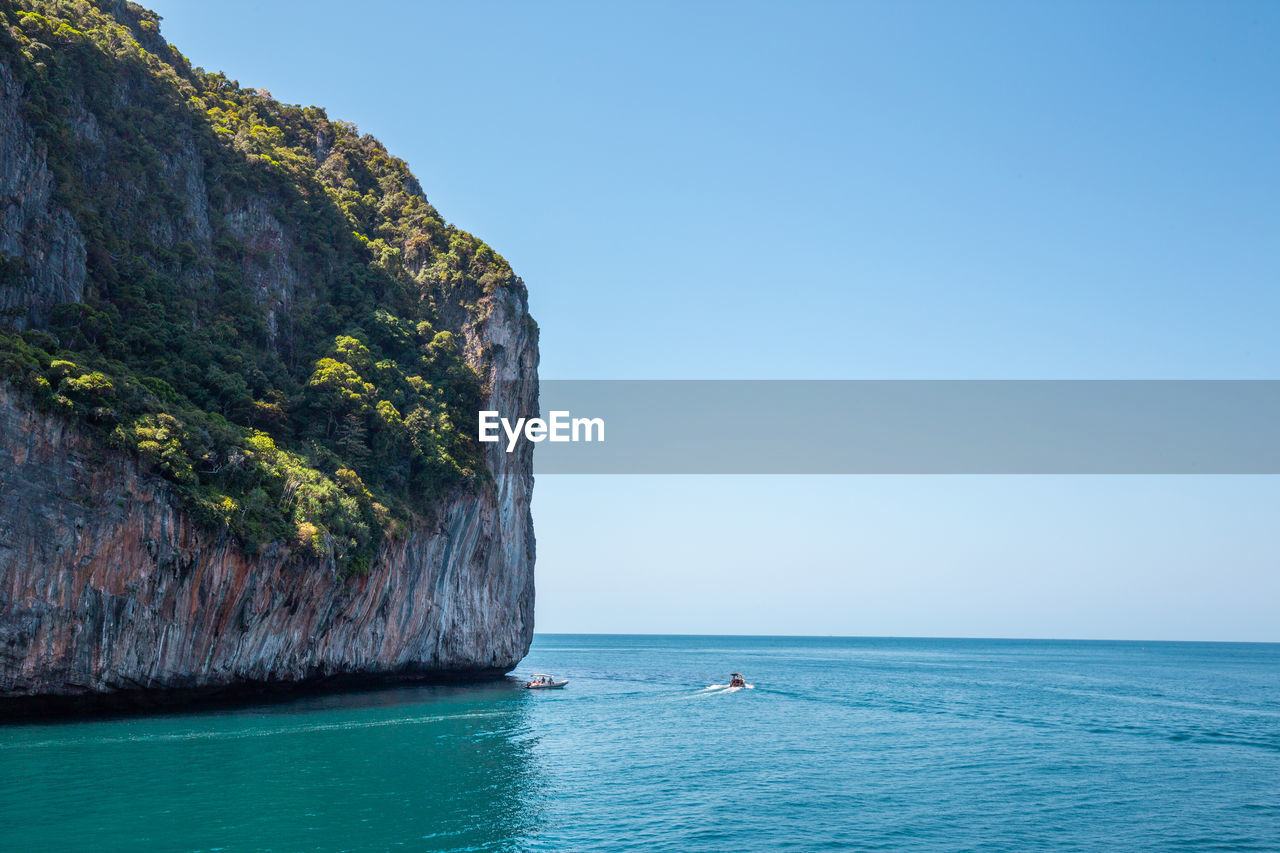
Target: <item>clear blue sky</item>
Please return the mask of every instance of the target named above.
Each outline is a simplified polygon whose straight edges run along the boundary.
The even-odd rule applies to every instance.
[[[197,64],[356,123],[408,162],[445,218],[485,238],[524,276],[541,330],[545,378],[1280,378],[1280,5],[1272,3],[969,3],[673,4],[195,3],[153,0],[164,34]],[[540,630],[1096,637],[1280,640],[1279,482],[1271,478],[647,478],[542,476],[536,488]]]

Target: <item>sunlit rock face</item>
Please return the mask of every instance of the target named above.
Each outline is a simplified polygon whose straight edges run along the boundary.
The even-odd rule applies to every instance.
[[[115,697],[121,700],[331,678],[427,677],[507,672],[527,653],[533,630],[535,542],[531,516],[532,447],[485,446],[489,477],[442,500],[431,518],[384,537],[366,573],[350,577],[330,562],[300,561],[281,543],[248,553],[233,538],[196,526],[167,482],[62,417],[37,410],[18,390],[0,379],[0,709]],[[21,87],[0,55],[0,251],[22,271],[0,283],[0,327],[13,330],[40,327],[54,305],[85,299],[87,265],[83,231],[58,201],[44,150],[23,116]],[[195,145],[180,131],[158,157],[176,201],[170,219],[154,222],[152,239],[192,247],[190,288],[203,287],[201,257],[210,250],[210,213],[226,220],[235,239],[253,250],[244,274],[268,313],[268,337],[307,286],[306,273],[291,266],[291,248],[302,243],[251,193],[229,196],[216,211]],[[524,415],[537,414],[538,328],[529,316],[524,284],[517,279],[493,288],[459,288],[437,306],[438,329],[451,331],[487,389],[488,408]],[[109,159],[95,160],[97,126],[92,113],[75,107],[71,129],[84,151],[83,172],[94,180],[114,180]]]
[[[7,387],[0,394],[0,697],[79,696],[172,688],[212,688],[251,683],[298,681],[338,675],[365,676],[500,672],[511,669],[527,652],[533,631],[535,545],[530,510],[532,479],[530,444],[509,453],[494,444],[486,457],[494,481],[476,493],[458,495],[443,506],[436,523],[384,542],[367,575],[348,579],[329,565],[296,565],[282,548],[268,547],[250,558],[232,540],[208,537],[179,508],[167,485],[83,434],[67,421],[32,411]],[[511,288],[484,299],[484,321],[460,328],[470,357],[486,367],[492,389],[489,406],[506,411],[537,411],[536,327],[529,321],[524,294]]]

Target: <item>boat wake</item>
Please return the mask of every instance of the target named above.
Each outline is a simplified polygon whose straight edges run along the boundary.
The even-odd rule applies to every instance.
[[[504,716],[506,712],[498,710],[467,713],[401,716],[383,719],[308,723],[275,727],[256,727],[239,729],[178,731],[139,735],[99,736],[74,739],[57,739],[19,743],[0,743],[0,749],[26,749],[48,747],[62,747],[69,744],[94,746],[139,743],[160,743],[194,741],[226,741],[282,735],[290,735],[428,724],[453,720]]]
[[[735,693],[744,689],[755,690],[754,684],[747,684],[743,687],[738,687],[727,684],[714,684],[692,693],[682,693],[671,695],[667,701],[685,701]]]

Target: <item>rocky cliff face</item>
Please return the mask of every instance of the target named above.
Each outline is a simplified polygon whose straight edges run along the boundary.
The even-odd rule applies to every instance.
[[[69,213],[53,201],[54,180],[34,133],[21,116],[22,90],[7,63],[0,60],[0,254],[23,265],[28,277],[19,287],[16,276],[0,279],[0,315],[10,327],[23,328],[33,319],[43,319],[55,303],[80,301],[84,290],[86,253],[84,239]]]
[[[383,544],[367,576],[349,579],[330,569],[292,567],[279,548],[250,559],[232,542],[208,538],[177,508],[166,485],[62,421],[30,410],[6,388],[0,393],[0,697],[80,696],[138,690],[228,687],[247,683],[296,681],[338,675],[366,676],[509,671],[526,653],[533,634],[534,538],[530,512],[531,452],[507,453],[493,444],[488,457],[495,488],[457,498],[443,507],[438,525]],[[489,360],[495,410],[528,412],[536,408],[536,348],[522,297],[502,291],[488,303],[489,316],[468,339],[468,350]]]
[[[446,497],[432,519],[383,538],[367,572],[352,577],[329,562],[300,562],[285,543],[268,544],[251,555],[232,537],[195,524],[168,481],[70,419],[38,409],[16,388],[0,380],[0,711],[54,699],[72,703],[110,696],[135,697],[159,691],[216,690],[345,676],[354,678],[504,672],[524,657],[532,638],[535,548],[531,517],[532,449],[527,444],[510,455],[498,444],[487,445],[485,461],[492,479]],[[83,301],[94,277],[81,225],[58,202],[42,141],[22,116],[23,89],[0,56],[0,252],[11,269],[0,281],[0,325],[13,331],[41,326],[55,305]],[[193,136],[179,133],[158,155],[161,168],[144,179],[165,189],[168,214],[150,222],[150,240],[190,254],[182,269],[186,289],[208,288],[213,219],[247,250],[242,273],[265,317],[267,346],[281,348],[276,326],[298,300],[315,299],[308,272],[295,264],[302,239],[272,214],[272,198],[223,192],[215,205]],[[487,389],[489,408],[525,415],[537,412],[537,327],[529,317],[523,284],[516,280],[493,287],[463,287],[433,295],[439,330],[451,331]],[[75,100],[69,127],[82,151],[84,181],[115,181],[93,112]],[[325,142],[317,136],[315,157],[325,160]]]

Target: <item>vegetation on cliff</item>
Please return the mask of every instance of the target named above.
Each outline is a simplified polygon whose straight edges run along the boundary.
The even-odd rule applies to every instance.
[[[158,17],[134,4],[80,0],[23,0],[0,6],[0,57],[23,88],[23,112],[54,175],[56,201],[70,212],[85,240],[87,277],[84,299],[17,322],[0,335],[0,372],[43,408],[78,420],[168,479],[201,525],[236,536],[248,549],[281,542],[306,559],[330,557],[347,572],[366,568],[378,542],[455,490],[477,487],[487,475],[468,427],[480,402],[480,382],[441,316],[452,311],[450,325],[476,321],[476,303],[496,288],[517,283],[505,261],[481,241],[444,223],[404,164],[349,123],[330,120],[321,108],[280,104],[267,93],[194,67],[159,37]],[[0,275],[9,286],[21,286],[28,271],[24,259],[0,256]]]

